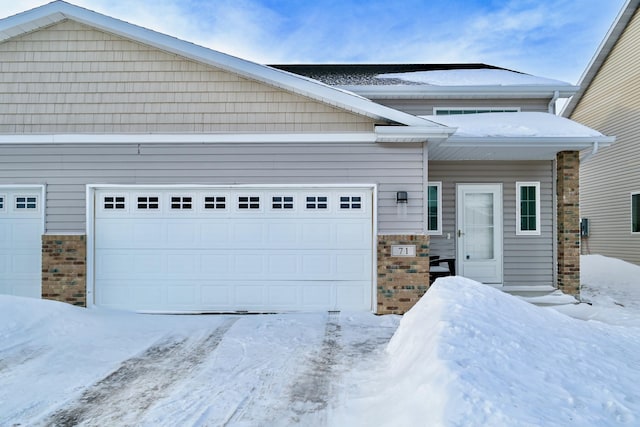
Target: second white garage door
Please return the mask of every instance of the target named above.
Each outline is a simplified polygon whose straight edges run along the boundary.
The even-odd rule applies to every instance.
[[[95,191],[95,303],[101,306],[142,311],[180,312],[362,310],[372,310],[372,253],[373,243],[372,188],[274,188],[212,187],[208,188],[104,188]]]

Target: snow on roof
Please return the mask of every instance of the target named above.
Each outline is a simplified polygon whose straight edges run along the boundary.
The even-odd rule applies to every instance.
[[[419,116],[425,119],[457,129],[452,137],[544,137],[601,138],[605,136],[597,131],[571,120],[548,113],[534,112],[514,112],[510,113],[487,113],[475,114]]]
[[[498,69],[484,69],[462,69],[442,70],[379,74],[375,77],[385,79],[397,79],[408,82],[438,86],[552,86],[570,86],[570,84],[565,82],[535,76],[508,70]]]

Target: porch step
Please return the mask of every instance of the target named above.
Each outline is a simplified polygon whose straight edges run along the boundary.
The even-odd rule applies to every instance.
[[[576,304],[580,302],[575,297],[563,293],[559,290],[551,286],[503,286],[502,290],[510,294],[518,297],[532,304],[540,306],[546,306]]]

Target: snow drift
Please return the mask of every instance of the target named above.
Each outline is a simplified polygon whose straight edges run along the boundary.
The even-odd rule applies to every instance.
[[[354,425],[511,426],[579,426],[636,425],[640,420],[640,401],[636,386],[640,378],[640,343],[637,337],[639,330],[573,319],[551,309],[537,307],[488,286],[461,277],[450,277],[437,280],[430,290],[403,318],[398,329],[387,347],[387,367],[350,406],[335,424]]]

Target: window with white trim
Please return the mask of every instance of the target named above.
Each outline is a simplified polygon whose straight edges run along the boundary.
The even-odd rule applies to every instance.
[[[1,195],[0,196],[0,210],[4,210],[5,204],[5,197],[7,196]]]
[[[37,209],[37,196],[15,196],[15,210],[33,210]]]
[[[226,196],[204,196],[204,208],[208,210],[212,209],[215,210],[222,210],[226,209]]]
[[[191,210],[193,206],[193,196],[171,196],[170,201],[170,208],[173,210]]]
[[[293,209],[294,207],[294,197],[292,196],[273,196],[272,199],[272,209],[280,210],[283,209]]]
[[[155,210],[159,209],[159,196],[137,196],[137,209],[144,210]]]
[[[631,229],[632,233],[640,233],[640,193],[631,193]]]
[[[340,196],[340,209],[361,209],[362,207],[362,197],[358,196]]]
[[[125,197],[123,196],[108,196],[103,196],[103,209],[108,210],[122,210],[126,208]]]
[[[541,225],[540,214],[540,182],[516,182],[516,235],[541,235],[540,227]]]
[[[328,209],[328,196],[306,196],[305,208],[313,210],[318,209]]]
[[[457,115],[474,114],[491,113],[520,112],[520,107],[498,108],[488,108],[484,107],[472,108],[444,108],[434,107],[434,115]]]
[[[238,208],[243,210],[248,209],[260,209],[260,197],[258,196],[239,196],[238,199]]]
[[[428,234],[442,234],[442,182],[428,182],[427,207],[426,211],[427,219],[427,230]]]

